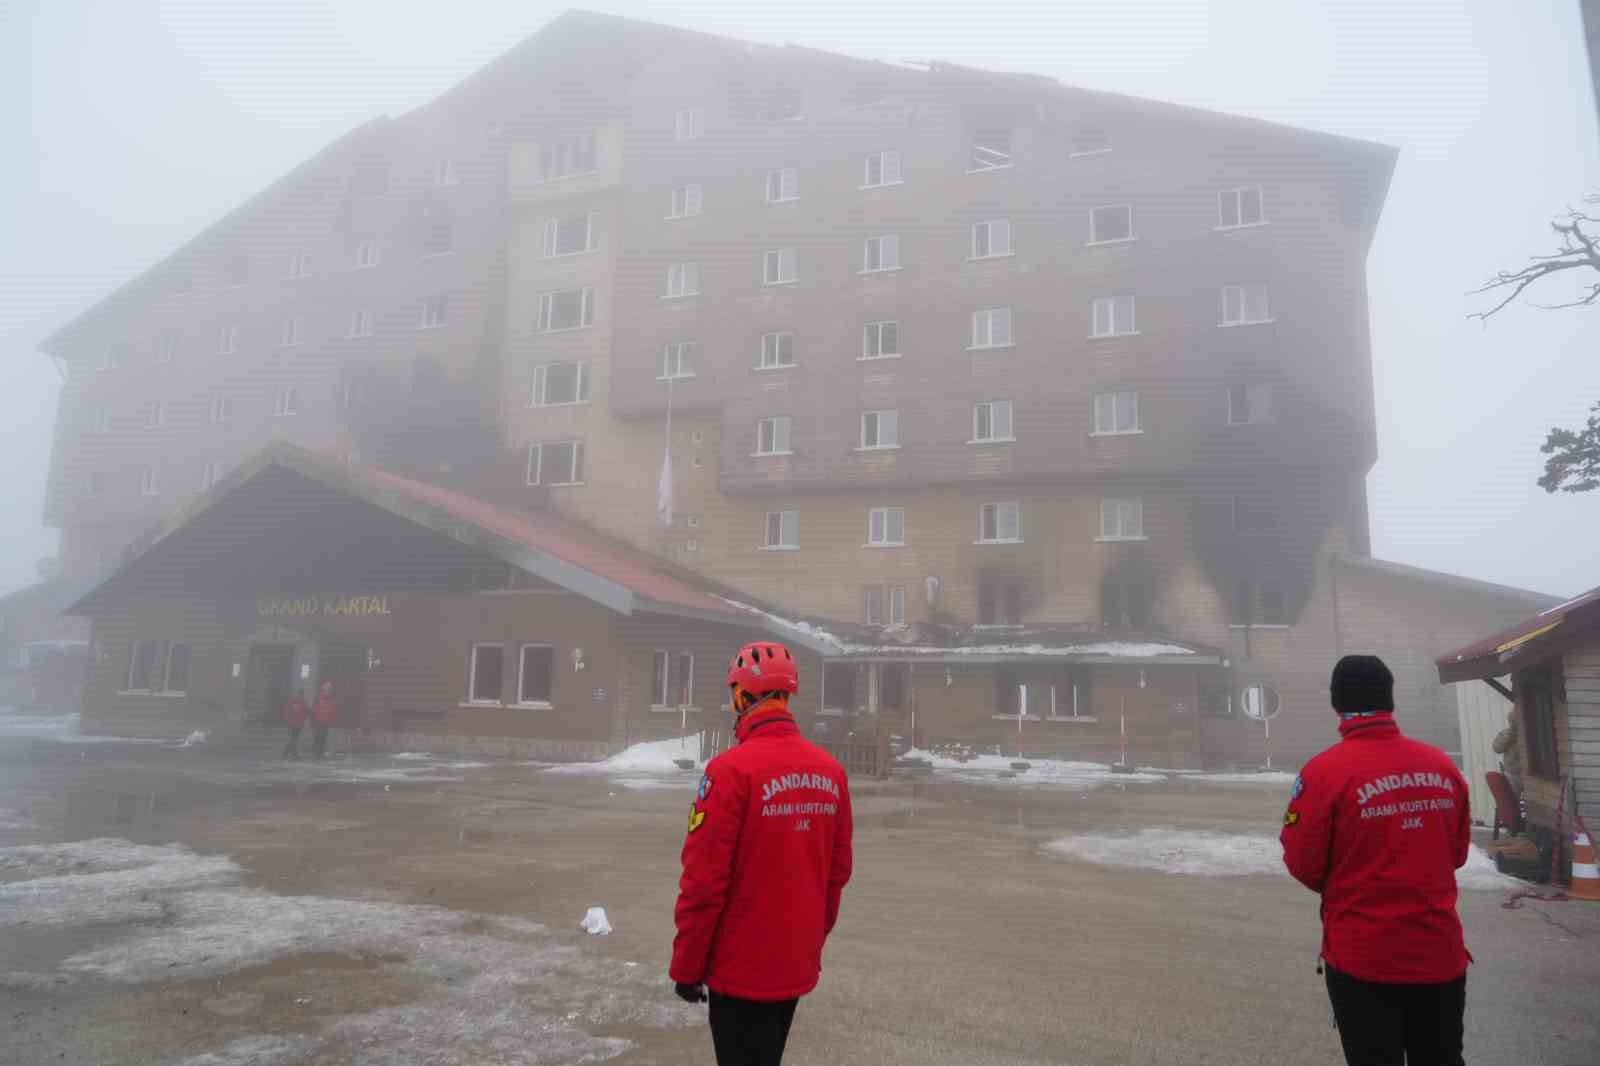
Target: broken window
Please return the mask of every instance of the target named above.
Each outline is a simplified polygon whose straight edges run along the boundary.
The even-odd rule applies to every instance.
[[[976,125],[972,132],[968,168],[969,172],[997,169],[1013,165],[1013,124],[1004,120],[989,120]]]
[[[520,660],[518,702],[524,704],[548,703],[551,699],[554,653],[553,646],[542,644],[522,645]]]
[[[1236,703],[1232,687],[1224,683],[1203,683],[1200,687],[1200,711],[1202,716],[1210,718],[1232,718],[1236,716]]]
[[[536,157],[537,180],[548,181],[594,173],[596,169],[596,139],[593,130],[569,133],[547,135],[539,144]]]
[[[501,703],[503,687],[504,646],[500,644],[474,644],[471,651],[468,701],[474,703]]]
[[[1233,625],[1284,625],[1288,623],[1287,601],[1282,583],[1276,576],[1257,576],[1237,579],[1232,607]]]
[[[1522,714],[1529,772],[1550,779],[1557,779],[1561,772],[1554,717],[1553,683],[1549,671],[1527,671],[1515,678],[1515,688]]]
[[[823,687],[823,704],[825,709],[852,712],[857,709],[857,667],[852,664],[839,663],[826,666]]]
[[[1094,244],[1132,240],[1135,236],[1133,225],[1133,209],[1131,205],[1121,204],[1093,208],[1091,211],[1089,243]]]
[[[1020,625],[1022,621],[1022,585],[1020,581],[984,578],[980,580],[978,594],[978,625]]]
[[[1123,573],[1112,573],[1105,576],[1102,582],[1102,623],[1111,626],[1140,627],[1148,625],[1152,599],[1147,582],[1136,576]]]

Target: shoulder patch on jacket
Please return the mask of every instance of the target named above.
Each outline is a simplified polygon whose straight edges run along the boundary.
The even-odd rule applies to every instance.
[[[694,833],[704,822],[706,818],[706,811],[700,809],[697,804],[692,804],[688,822],[687,833]]]
[[[1303,775],[1297,774],[1291,787],[1291,801],[1299,798],[1304,791],[1304,780]]]
[[[713,784],[711,779],[708,774],[703,774],[698,787],[698,799],[702,802],[706,800],[712,790]]]
[[[1299,812],[1292,809],[1287,810],[1284,816],[1283,823],[1284,827],[1291,827],[1298,823],[1300,817]]]

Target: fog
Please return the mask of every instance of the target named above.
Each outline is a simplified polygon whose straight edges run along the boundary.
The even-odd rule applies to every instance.
[[[1553,247],[1547,219],[1600,183],[1600,150],[1577,0],[1532,0],[1514,5],[1483,0],[1215,0],[1209,3],[1040,4],[998,0],[968,8],[813,1],[800,7],[703,2],[606,4],[611,12],[773,44],[796,43],[875,59],[935,59],[1053,76],[1073,85],[1161,99],[1394,144],[1401,155],[1368,265],[1381,458],[1369,478],[1374,555],[1561,595],[1600,583],[1600,493],[1549,496],[1534,484],[1543,464],[1537,449],[1551,425],[1578,426],[1600,393],[1600,308],[1553,312],[1518,303],[1484,325],[1466,318],[1489,301],[1464,295],[1490,273]],[[45,335],[355,124],[422,104],[545,23],[563,8],[524,2],[457,2],[447,8],[366,0],[128,3],[8,0],[0,5],[0,112],[13,163],[0,171],[1,421],[8,452],[0,483],[0,590],[30,582],[37,560],[54,552],[54,534],[40,525],[59,375],[36,345]],[[1571,291],[1560,278],[1535,298],[1553,304]]]

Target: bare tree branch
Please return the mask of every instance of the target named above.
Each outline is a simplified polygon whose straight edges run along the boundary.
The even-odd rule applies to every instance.
[[[1529,256],[1529,265],[1514,271],[1499,271],[1468,295],[1477,295],[1509,289],[1509,293],[1485,310],[1467,316],[1485,322],[1513,302],[1535,283],[1553,275],[1576,269],[1589,269],[1600,273],[1600,236],[1585,231],[1585,227],[1600,228],[1600,218],[1569,206],[1564,214],[1551,222],[1551,230],[1560,238],[1556,252]],[[1600,283],[1590,287],[1586,295],[1571,301],[1550,305],[1534,305],[1553,309],[1593,305],[1600,297]],[[1585,204],[1600,204],[1600,191],[1585,195]]]

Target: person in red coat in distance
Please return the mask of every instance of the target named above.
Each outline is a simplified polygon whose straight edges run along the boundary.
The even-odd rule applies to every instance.
[[[779,1066],[798,1001],[818,984],[823,946],[838,917],[841,895],[852,871],[852,812],[846,772],[834,758],[802,737],[787,704],[798,688],[798,672],[790,652],[780,644],[759,641],[740,649],[727,673],[738,744],[709,762],[690,811],[675,918],[676,932],[669,974],[679,996],[692,1003],[710,998],[709,1019],[718,1066]]]
[[[1340,716],[1340,743],[1311,759],[1294,782],[1280,837],[1288,872],[1322,897],[1322,962],[1346,1061],[1352,1066],[1461,1066],[1466,973],[1470,960],[1456,908],[1456,870],[1468,860],[1471,825],[1466,781],[1446,754],[1434,747],[1405,737],[1394,722],[1393,676],[1375,655],[1351,655],[1336,663],[1330,685],[1331,703]]]
[[[287,743],[283,752],[283,758],[299,759],[299,737],[311,712],[302,690],[296,690],[284,709],[283,714],[289,731]]]
[[[313,755],[319,759],[325,756],[328,733],[337,716],[337,707],[332,682],[324,681],[320,687],[317,700],[312,710],[314,732]]]

